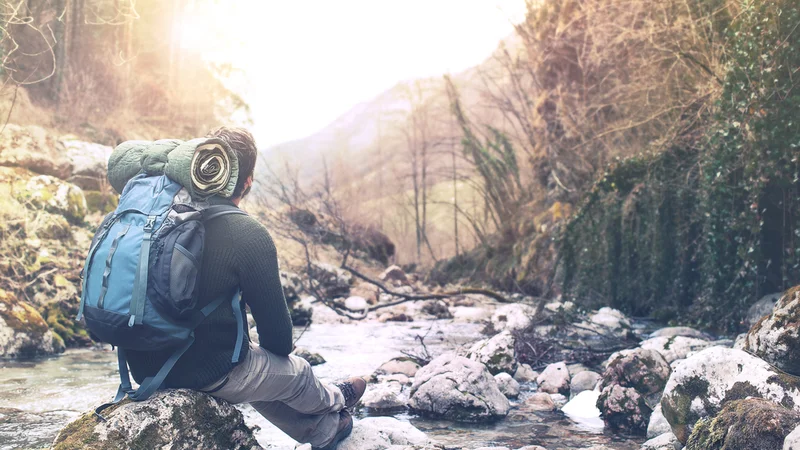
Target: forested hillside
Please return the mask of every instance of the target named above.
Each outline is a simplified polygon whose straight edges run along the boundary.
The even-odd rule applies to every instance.
[[[660,318],[736,327],[744,306],[769,293],[780,291],[798,282],[795,214],[797,123],[798,13],[793,1],[647,1],[553,0],[529,4],[527,18],[484,64],[447,78],[403,82],[370,103],[359,106],[313,137],[268,149],[269,161],[311,186],[319,182],[321,172],[340,198],[345,217],[378,226],[397,242],[399,262],[435,265],[433,280],[467,279],[536,295],[563,294],[588,307],[610,304],[637,315],[657,314]],[[275,155],[294,156],[294,165],[282,166]]]
[[[742,307],[763,295],[784,290],[798,281],[795,211],[797,124],[797,6],[790,0],[669,0],[665,1],[549,0],[529,3],[526,17],[483,63],[460,74],[401,82],[368,103],[359,104],[314,136],[264,149],[259,182],[299,187],[310,193],[326,191],[336,200],[336,215],[363,228],[382,232],[396,244],[395,262],[433,269],[431,280],[444,283],[461,279],[540,296],[563,294],[586,306],[611,304],[630,313],[706,324],[724,304],[726,329],[737,325]],[[188,1],[150,2],[43,0],[2,4],[4,86],[1,93],[7,123],[41,125],[109,145],[128,138],[192,137],[247,111],[247,103],[224,86],[232,67],[204,61],[179,18],[193,7]]]

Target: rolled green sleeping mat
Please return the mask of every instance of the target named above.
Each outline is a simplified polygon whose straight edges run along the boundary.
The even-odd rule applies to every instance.
[[[232,196],[238,179],[239,169],[237,156],[224,142],[216,138],[200,138],[187,141],[171,139],[154,141],[126,141],[116,147],[109,159],[108,168],[108,180],[113,188],[120,194],[130,179],[142,172],[152,175],[164,174],[186,188],[194,199],[201,200],[216,194],[228,198]]]

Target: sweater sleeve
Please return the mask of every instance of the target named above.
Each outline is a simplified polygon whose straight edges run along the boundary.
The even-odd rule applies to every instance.
[[[244,218],[248,223],[248,231],[239,236],[237,248],[240,285],[245,303],[249,306],[256,324],[260,342],[260,346],[273,353],[284,356],[288,355],[293,349],[292,323],[280,280],[279,267],[276,248],[266,228],[250,217]]]

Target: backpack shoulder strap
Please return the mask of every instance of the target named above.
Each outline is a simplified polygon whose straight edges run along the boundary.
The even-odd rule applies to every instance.
[[[202,212],[202,221],[209,221],[222,216],[231,214],[248,215],[246,212],[233,205],[217,205],[204,209]]]
[[[138,389],[132,389],[125,350],[117,346],[118,365],[121,383],[118,389],[116,396],[112,402],[104,404],[95,409],[94,414],[105,423],[106,418],[101,415],[102,411],[111,406],[117,404],[127,396],[134,401],[142,401],[146,400],[161,387],[167,376],[177,362],[194,342],[195,339],[193,331],[184,344],[177,348],[174,352],[165,362],[156,375],[144,379]],[[225,297],[221,297],[200,310],[201,317],[207,317],[221,305],[225,301]],[[238,292],[234,297],[233,301],[237,303],[240,296]],[[193,329],[199,324],[199,322],[194,324]]]

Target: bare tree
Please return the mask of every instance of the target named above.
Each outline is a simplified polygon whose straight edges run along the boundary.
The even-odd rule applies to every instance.
[[[266,223],[271,232],[299,244],[302,250],[307,280],[304,287],[315,300],[334,310],[338,314],[354,320],[361,320],[367,317],[367,313],[408,302],[451,298],[455,296],[469,294],[480,294],[502,302],[509,302],[504,295],[490,290],[472,287],[465,287],[452,292],[411,294],[395,290],[390,286],[368,275],[358,267],[355,255],[358,250],[358,227],[349,223],[343,216],[340,202],[336,200],[330,174],[326,167],[320,186],[308,192],[297,179],[297,171],[286,165],[279,174],[265,166],[267,173],[255,191],[255,205],[259,211],[258,217]],[[325,290],[318,261],[318,250],[325,244],[333,245],[339,256],[338,267],[359,279],[374,286],[392,299],[372,306],[366,311],[350,311],[334,302]]]

